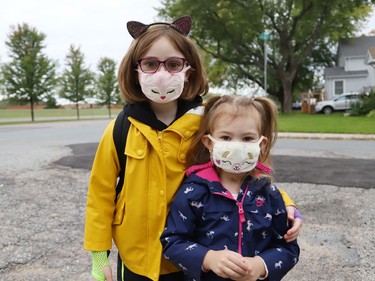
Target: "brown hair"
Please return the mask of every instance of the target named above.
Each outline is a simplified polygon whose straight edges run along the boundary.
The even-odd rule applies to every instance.
[[[207,148],[203,144],[201,140],[204,135],[211,134],[218,116],[224,114],[221,105],[229,106],[231,110],[230,112],[234,117],[243,112],[250,112],[254,114],[258,114],[260,122],[259,127],[259,133],[268,139],[266,146],[261,151],[259,158],[259,162],[271,168],[270,152],[277,139],[277,106],[271,99],[264,97],[260,97],[250,98],[242,96],[230,95],[216,96],[207,101],[202,118],[200,127],[187,154],[186,162],[187,168],[193,165],[202,164],[210,161],[210,154]],[[260,169],[258,173],[264,173]]]
[[[208,91],[208,83],[201,59],[197,48],[192,40],[178,32],[169,25],[161,24],[150,26],[145,32],[132,42],[127,53],[124,57],[120,65],[118,73],[118,80],[122,98],[128,103],[134,103],[146,101],[149,99],[142,93],[138,80],[138,74],[135,69],[137,68],[137,63],[150,48],[155,41],[163,36],[169,39],[176,49],[180,51],[184,55],[187,60],[187,62],[191,67],[187,72],[188,81],[185,83],[183,92],[180,98],[186,100],[192,100],[198,95],[205,95]]]

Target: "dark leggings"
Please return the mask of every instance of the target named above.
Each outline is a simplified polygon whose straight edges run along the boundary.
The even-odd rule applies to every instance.
[[[132,272],[124,265],[123,265],[120,257],[118,254],[117,280],[120,281],[148,281],[152,280],[148,278],[147,277],[136,274]],[[184,276],[183,272],[175,272],[177,273],[172,273],[159,276],[159,281],[184,281]],[[124,266],[124,276],[121,276],[122,270],[122,266]]]

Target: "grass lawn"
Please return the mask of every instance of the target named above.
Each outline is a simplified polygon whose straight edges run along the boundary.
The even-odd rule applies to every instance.
[[[362,116],[358,117],[350,116],[344,116],[343,113],[335,113],[330,115],[318,114],[310,114],[298,112],[294,112],[290,114],[279,114],[279,131],[282,132],[331,133],[373,134],[375,134],[375,116],[371,117]],[[76,109],[39,109],[34,111],[36,122],[39,122],[38,118],[43,118],[43,123],[47,117],[50,120],[56,120],[60,117],[70,117],[73,121],[76,117]],[[31,121],[31,114],[30,110],[6,110],[2,109],[0,111],[0,124],[13,124],[16,122],[3,122],[1,119],[18,118],[28,118],[29,122]],[[109,118],[108,109],[94,108],[96,109],[80,109],[79,113],[81,117]],[[121,109],[112,109],[111,114],[112,118],[118,114]]]
[[[328,133],[341,133],[364,134],[375,134],[375,117],[357,116],[344,116],[343,113],[334,113],[330,115],[318,114],[310,114],[298,112],[296,112],[289,114],[279,114],[279,132],[295,132]]]

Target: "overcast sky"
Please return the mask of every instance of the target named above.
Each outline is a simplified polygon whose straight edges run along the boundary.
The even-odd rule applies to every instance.
[[[157,18],[157,11],[153,8],[162,6],[159,0],[45,0],[8,0],[1,1],[0,12],[0,63],[8,60],[5,42],[10,31],[10,26],[25,23],[30,25],[46,35],[45,44],[47,45],[44,51],[49,57],[59,61],[60,66],[64,66],[64,60],[71,44],[81,47],[81,51],[85,54],[86,64],[91,66],[92,70],[96,70],[96,66],[100,58],[104,56],[109,57],[119,62],[126,52],[131,42],[132,38],[127,31],[126,24],[130,19],[146,23],[154,22]]]
[[[161,6],[160,0],[36,0],[5,0],[1,2],[0,17],[0,63],[8,60],[5,42],[10,31],[10,25],[26,23],[47,35],[44,44],[48,45],[44,51],[48,57],[59,61],[60,67],[64,67],[64,60],[70,45],[81,46],[81,51],[85,54],[86,64],[96,71],[96,66],[100,58],[104,56],[112,58],[118,63],[127,51],[132,39],[126,28],[127,21],[134,20],[146,23],[154,22],[157,18],[156,8]],[[363,31],[375,30],[375,17],[374,15]]]

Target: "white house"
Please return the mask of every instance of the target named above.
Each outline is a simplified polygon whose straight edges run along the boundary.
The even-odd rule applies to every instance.
[[[330,99],[341,93],[366,91],[367,92],[375,86],[375,36],[361,36],[361,37],[345,39],[340,40],[338,47],[337,62],[337,66],[335,67],[325,68],[324,72],[325,84],[325,98]]]

